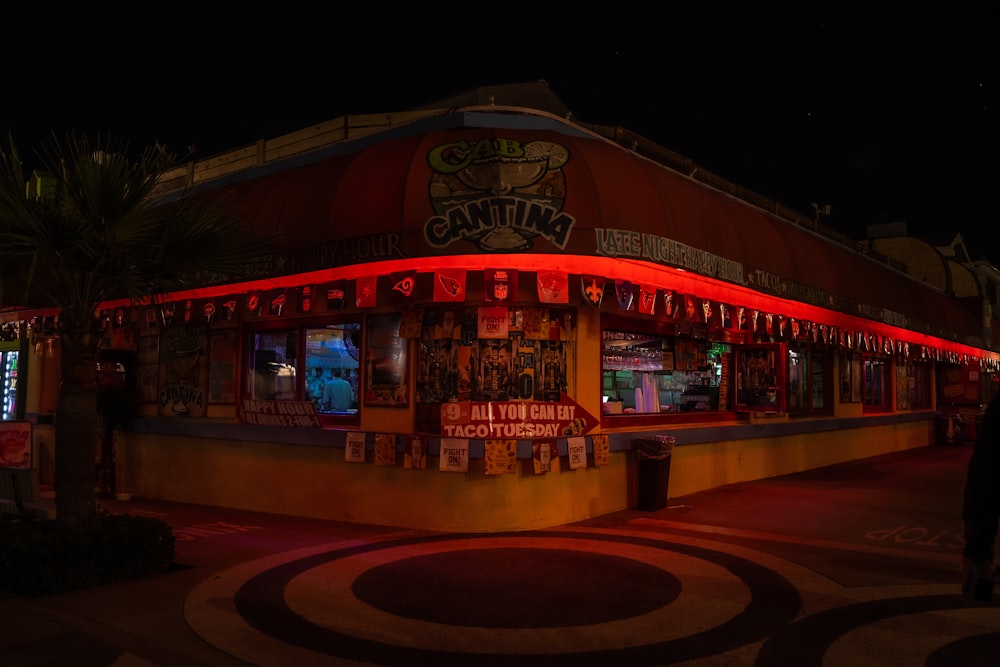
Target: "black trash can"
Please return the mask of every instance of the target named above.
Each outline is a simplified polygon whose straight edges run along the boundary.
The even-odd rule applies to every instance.
[[[676,440],[669,436],[657,436],[649,439],[639,439],[633,442],[636,450],[638,499],[637,508],[644,511],[653,511],[665,508],[667,504],[667,497],[671,454]]]

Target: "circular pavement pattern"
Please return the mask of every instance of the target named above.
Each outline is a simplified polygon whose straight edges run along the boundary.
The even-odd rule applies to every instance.
[[[970,663],[971,656],[996,653],[998,608],[972,605],[958,595],[917,595],[885,590],[888,599],[851,600],[852,592],[782,559],[737,546],[680,536],[571,529],[498,534],[393,536],[380,540],[319,546],[239,565],[203,582],[189,595],[184,612],[192,629],[212,645],[250,663],[272,667],[310,664],[449,665],[659,665],[697,661],[712,664],[767,665],[849,663],[874,651],[887,658],[918,657],[927,666]],[[903,649],[883,640],[908,623],[911,639]],[[824,607],[805,614],[800,588]],[[954,622],[956,633],[921,633],[921,627],[942,628],[942,622]]]
[[[541,531],[515,534],[422,536],[324,551],[269,568],[246,581],[235,594],[235,608],[244,621],[268,637],[317,654],[377,664],[509,664],[516,659],[518,665],[589,664],[661,664],[701,658],[761,640],[795,618],[801,603],[794,586],[773,571],[725,552],[654,539],[585,533]],[[549,597],[558,598],[577,585],[598,593],[593,606],[605,605],[605,609],[557,611],[552,603],[531,611],[524,607]],[[712,603],[706,606],[705,592],[683,593],[676,582],[694,578],[707,567],[726,583],[711,593]],[[461,584],[470,572],[485,580],[467,600],[456,602],[462,594]],[[477,605],[489,611],[476,613],[476,628],[454,620]],[[418,619],[405,618],[437,605],[442,607]],[[504,593],[513,585],[530,592],[514,596]],[[624,581],[634,575],[650,575],[650,581]],[[677,615],[684,615],[683,633],[678,634]],[[526,616],[536,619],[531,628],[525,625]],[[622,637],[630,637],[632,645],[622,646]],[[458,608],[445,609],[449,601]]]

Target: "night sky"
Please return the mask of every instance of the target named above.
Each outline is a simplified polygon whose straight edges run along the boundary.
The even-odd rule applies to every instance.
[[[519,14],[506,5],[507,14],[470,16],[438,25],[437,31],[403,33],[338,29],[322,39],[295,39],[250,31],[189,31],[178,40],[160,40],[150,53],[144,35],[94,41],[87,49],[38,50],[4,75],[7,102],[0,107],[0,130],[12,130],[16,144],[28,156],[53,132],[110,132],[139,147],[157,140],[183,155],[192,146],[200,158],[347,114],[402,111],[479,86],[545,80],[579,120],[630,129],[739,184],[812,216],[814,203],[832,207],[826,223],[854,238],[864,238],[868,224],[905,221],[911,234],[942,245],[961,233],[972,256],[1000,263],[1000,237],[996,222],[996,161],[997,43],[985,4],[945,16],[919,13],[913,4],[875,3],[856,13],[808,8],[772,15],[675,9],[671,3],[579,2],[569,14],[542,2]],[[368,32],[381,36],[366,39],[341,39]]]

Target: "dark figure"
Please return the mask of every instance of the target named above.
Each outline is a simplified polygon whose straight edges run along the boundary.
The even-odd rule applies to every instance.
[[[1000,517],[1000,392],[990,402],[979,426],[973,452],[969,461],[964,491],[963,517],[965,534],[963,594],[978,600],[988,600],[992,598],[995,569],[995,547]]]

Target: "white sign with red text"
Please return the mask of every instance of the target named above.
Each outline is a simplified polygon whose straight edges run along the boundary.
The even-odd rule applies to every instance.
[[[525,439],[563,437],[583,435],[597,426],[598,420],[563,393],[558,402],[530,401],[453,402],[441,404],[441,436],[482,439],[503,438]]]

